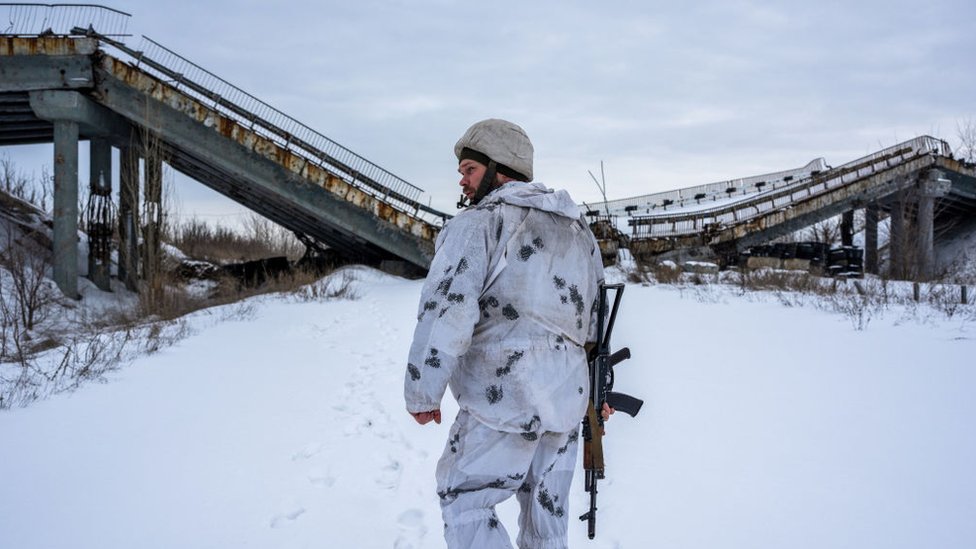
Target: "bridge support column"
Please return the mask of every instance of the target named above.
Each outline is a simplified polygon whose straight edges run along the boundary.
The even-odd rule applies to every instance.
[[[137,291],[138,265],[138,231],[139,159],[135,147],[127,146],[120,149],[120,161],[119,218],[119,244],[118,277],[130,291]]]
[[[866,272],[875,275],[879,274],[878,247],[878,235],[879,207],[877,203],[871,203],[865,209],[864,267]]]
[[[942,173],[937,170],[931,170],[919,181],[918,220],[917,256],[919,263],[918,276],[924,280],[931,279],[935,273],[934,240],[934,220],[935,200],[949,192],[951,183],[942,177]]]
[[[841,242],[842,246],[853,246],[854,220],[854,211],[852,210],[843,213],[840,228]]]
[[[79,128],[77,122],[58,120],[53,122],[54,130],[54,191],[53,204],[54,208],[53,231],[53,275],[54,281],[65,296],[76,299],[80,297],[78,293],[78,155]]]
[[[104,138],[92,138],[90,142],[90,191],[87,210],[89,246],[88,263],[88,276],[99,289],[106,291],[110,290],[111,241],[113,229],[111,195],[112,167],[111,146]]]

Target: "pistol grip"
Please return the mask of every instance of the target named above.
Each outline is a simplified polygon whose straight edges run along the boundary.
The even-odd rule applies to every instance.
[[[611,391],[606,393],[606,403],[615,410],[622,411],[634,417],[638,414],[643,404],[643,401],[634,397],[621,393]]]

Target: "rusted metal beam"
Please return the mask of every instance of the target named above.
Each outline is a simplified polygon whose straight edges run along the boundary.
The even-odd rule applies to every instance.
[[[73,56],[77,55],[88,56],[94,54],[98,48],[98,41],[92,38],[55,36],[22,37],[16,36],[0,36],[0,57],[5,56]]]

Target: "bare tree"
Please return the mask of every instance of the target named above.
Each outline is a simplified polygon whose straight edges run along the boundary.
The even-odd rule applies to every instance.
[[[266,254],[279,254],[294,258],[300,257],[304,251],[304,246],[291,231],[255,213],[251,212],[243,219],[242,224],[244,228],[245,238],[267,249]]]
[[[20,199],[31,202],[32,195],[30,181],[22,174],[17,171],[13,163],[8,157],[5,156],[0,159],[0,191]]]
[[[48,203],[53,195],[53,177],[46,166],[42,168],[42,173],[39,182],[17,170],[12,160],[6,156],[1,156],[0,161],[0,191],[30,204],[44,211],[47,210]]]
[[[165,158],[161,140],[157,133],[144,128],[140,133],[144,172],[143,187],[143,204],[140,216],[142,223],[141,229],[142,243],[141,254],[143,283],[140,293],[140,299],[145,311],[150,314],[154,314],[164,307],[164,277],[161,244],[161,238],[163,234],[163,183],[162,172]]]
[[[8,292],[4,292],[4,304],[16,315],[19,326],[26,330],[32,330],[38,322],[42,320],[47,306],[56,300],[56,296],[45,281],[47,271],[50,265],[50,252],[28,235],[18,239],[13,235],[20,230],[8,221],[5,232],[5,245],[0,257],[0,268],[4,269],[9,277]]]
[[[957,137],[959,140],[959,145],[954,153],[959,157],[970,162],[976,162],[976,119],[968,118],[957,123]]]
[[[815,242],[833,246],[840,240],[841,232],[840,221],[835,217],[820,222],[812,226],[808,230],[808,234],[810,239]]]

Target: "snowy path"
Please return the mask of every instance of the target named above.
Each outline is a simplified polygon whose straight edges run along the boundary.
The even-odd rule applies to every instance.
[[[111,381],[0,415],[0,548],[270,548],[345,547],[416,549],[444,547],[432,475],[449,425],[417,427],[402,408],[402,364],[409,345],[420,284],[359,269],[358,299],[308,303],[270,298],[255,300],[251,317],[214,322],[215,312],[197,315],[196,334],[117,373]],[[976,545],[976,443],[971,425],[976,417],[976,327],[958,322],[899,322],[894,311],[858,333],[843,316],[735,296],[727,289],[680,291],[674,288],[630,286],[625,296],[614,341],[631,347],[635,358],[618,368],[618,388],[648,400],[639,420],[613,419],[607,443],[608,479],[601,486],[597,541],[586,541],[584,524],[572,520],[571,544],[591,548],[968,548]],[[569,515],[578,516],[587,502],[578,479]],[[514,535],[516,507],[507,503],[499,513]],[[457,409],[445,404],[446,419]]]

